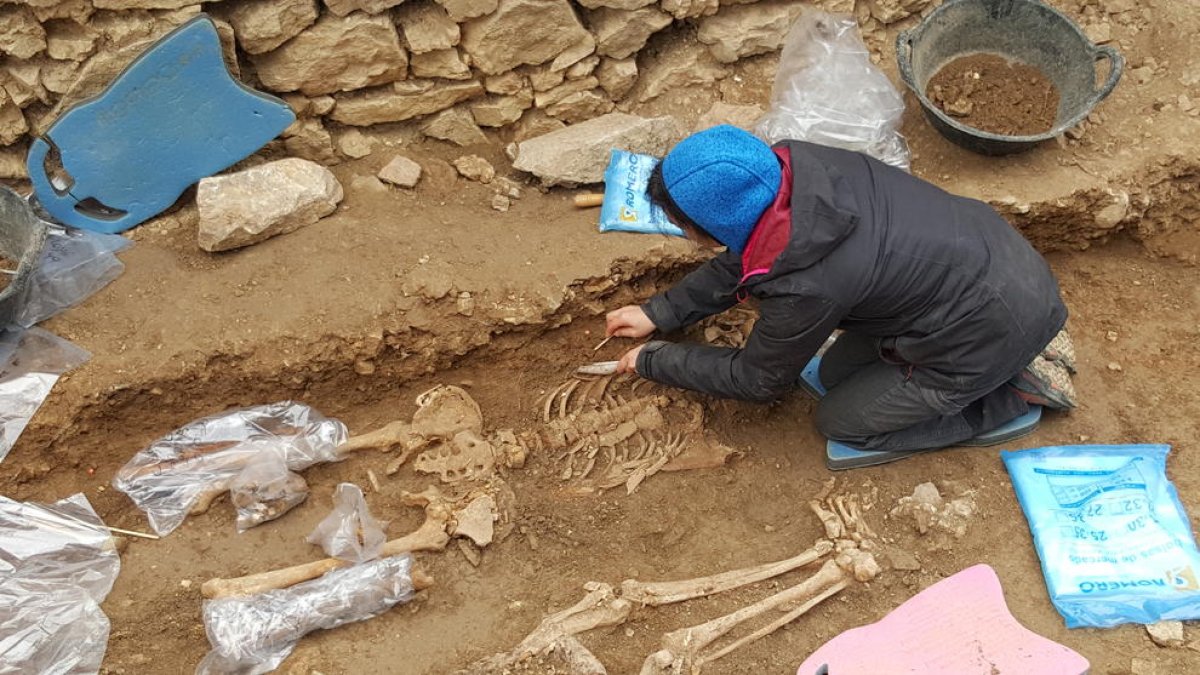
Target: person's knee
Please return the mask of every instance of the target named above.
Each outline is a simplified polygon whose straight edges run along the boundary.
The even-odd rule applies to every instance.
[[[818,431],[827,439],[845,442],[862,438],[866,435],[865,430],[856,415],[836,406],[829,405],[827,401],[823,401],[818,405],[814,419]]]

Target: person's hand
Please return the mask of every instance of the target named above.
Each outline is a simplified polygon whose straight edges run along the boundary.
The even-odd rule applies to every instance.
[[[628,305],[612,311],[606,315],[606,337],[615,336],[619,337],[640,338],[648,336],[657,328],[641,307],[634,305]]]
[[[619,374],[628,373],[637,374],[636,368],[638,357],[645,345],[643,344],[629,350],[620,358],[615,372]]]

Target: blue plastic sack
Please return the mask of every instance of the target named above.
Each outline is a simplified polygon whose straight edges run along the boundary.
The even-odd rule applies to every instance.
[[[1051,598],[1068,627],[1109,627],[1125,623],[1147,624],[1165,620],[1200,620],[1200,558],[1186,514],[1166,473],[1167,445],[1115,445],[1111,446],[1067,446],[1001,453],[1033,535]]]
[[[600,215],[600,232],[615,231],[654,234],[663,234],[684,237],[683,231],[670,222],[661,207],[651,203],[647,191],[649,177],[658,160],[652,156],[638,154],[614,148],[611,153],[610,162],[604,177],[606,187]]]

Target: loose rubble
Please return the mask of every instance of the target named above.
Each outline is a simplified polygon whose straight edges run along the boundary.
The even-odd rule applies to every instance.
[[[422,168],[420,164],[406,157],[396,156],[378,172],[378,178],[385,182],[402,187],[410,188],[415,187],[422,175]]]

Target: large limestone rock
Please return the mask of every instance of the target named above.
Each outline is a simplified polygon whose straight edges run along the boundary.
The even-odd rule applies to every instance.
[[[702,20],[697,35],[699,41],[708,45],[714,56],[723,63],[732,63],[742,58],[777,50],[781,47],[785,35],[804,6],[791,2],[761,2],[724,8],[720,13]]]
[[[589,14],[588,23],[595,35],[596,43],[596,51],[599,55],[622,59],[634,54],[643,48],[651,35],[671,24],[673,20],[671,16],[652,6],[630,11],[602,8],[595,10]]]
[[[469,19],[487,15],[495,11],[500,0],[436,0],[439,5],[446,9],[451,20],[455,22],[461,22]]]
[[[28,7],[4,4],[0,6],[0,53],[20,59],[28,59],[45,50],[47,46],[45,30]]]
[[[518,143],[513,167],[534,174],[546,185],[576,185],[602,182],[612,148],[617,148],[639,153],[661,156],[682,137],[683,131],[673,117],[643,118],[622,113],[612,113]]]
[[[21,109],[8,95],[5,90],[0,89],[0,146],[8,146],[23,137],[28,132],[28,125]]]
[[[644,65],[634,95],[639,102],[649,101],[672,89],[707,84],[723,78],[728,75],[727,67],[720,63],[704,45],[693,43],[684,43],[673,49],[659,53],[654,58]]]
[[[899,21],[920,12],[932,4],[932,0],[869,0],[868,5],[871,16],[886,25]]]
[[[193,0],[92,0],[96,9],[109,10],[154,10],[158,9],[169,10],[186,8],[198,4]]]
[[[95,9],[91,0],[26,0],[25,4],[30,7],[33,13],[39,22],[44,22],[56,19],[68,19],[81,24],[87,23],[94,13]]]
[[[259,78],[267,88],[276,91],[300,91],[309,96],[359,89],[405,78],[408,62],[394,25],[386,16],[371,17],[361,14],[353,14],[347,17],[327,16],[276,50],[254,58]]]
[[[9,95],[17,105],[23,108],[35,101],[47,103],[48,99],[47,93],[40,81],[40,64],[25,61],[5,65],[0,72],[0,85]]]
[[[232,174],[201,179],[196,197],[199,213],[199,245],[207,251],[223,251],[245,246],[310,225],[334,211],[343,197],[343,189],[330,170],[315,163],[297,158],[287,158]]]
[[[434,115],[422,128],[422,132],[429,137],[447,141],[463,147],[488,143],[488,139],[474,119],[469,111],[461,107],[456,107]]]
[[[430,81],[399,83],[392,87],[385,87],[365,92],[337,96],[337,105],[331,113],[332,119],[345,125],[366,126],[389,122],[398,122],[442,111],[459,103],[483,94],[483,87],[477,80],[467,82],[435,85]]]
[[[469,21],[462,26],[462,44],[475,66],[486,74],[499,74],[523,64],[540,64],[553,59],[569,49],[589,42],[593,39],[580,23],[571,5],[565,0],[501,0],[497,9],[493,14]],[[584,54],[561,67],[566,68],[589,54]]]
[[[627,94],[637,82],[638,76],[638,69],[635,57],[623,59],[604,59],[597,68],[596,75],[600,85],[613,100],[619,100]]]
[[[323,0],[324,3],[335,16],[346,16],[356,11],[361,11],[366,14],[378,14],[405,1],[406,0]]]
[[[588,90],[574,93],[545,108],[546,113],[553,117],[568,123],[577,123],[596,117],[613,110],[614,104],[601,90]]]
[[[622,10],[633,10],[656,4],[656,0],[577,0],[579,5],[591,9],[602,8],[608,8]]]
[[[662,0],[662,9],[670,13],[677,19],[695,18],[715,14],[719,8],[719,0]]]
[[[224,15],[236,31],[238,42],[248,54],[261,54],[275,49],[310,26],[316,21],[319,11],[316,0],[241,0],[224,4]]]
[[[414,76],[420,78],[440,78],[452,80],[465,80],[471,77],[470,69],[455,48],[451,48],[421,53],[415,53],[411,56],[410,65]]]
[[[530,89],[513,95],[504,95],[492,96],[485,100],[477,103],[471,104],[470,108],[473,118],[478,125],[486,127],[502,127],[516,122],[533,103],[533,96]]]
[[[458,24],[451,20],[445,9],[438,5],[429,3],[408,2],[400,7],[395,14],[396,20],[402,28],[409,50],[415,54],[447,49],[456,46],[460,39],[460,30]]]
[[[55,21],[47,33],[47,53],[52,59],[74,61],[82,61],[95,52],[98,35],[94,30],[87,26],[79,24],[73,21]]]

